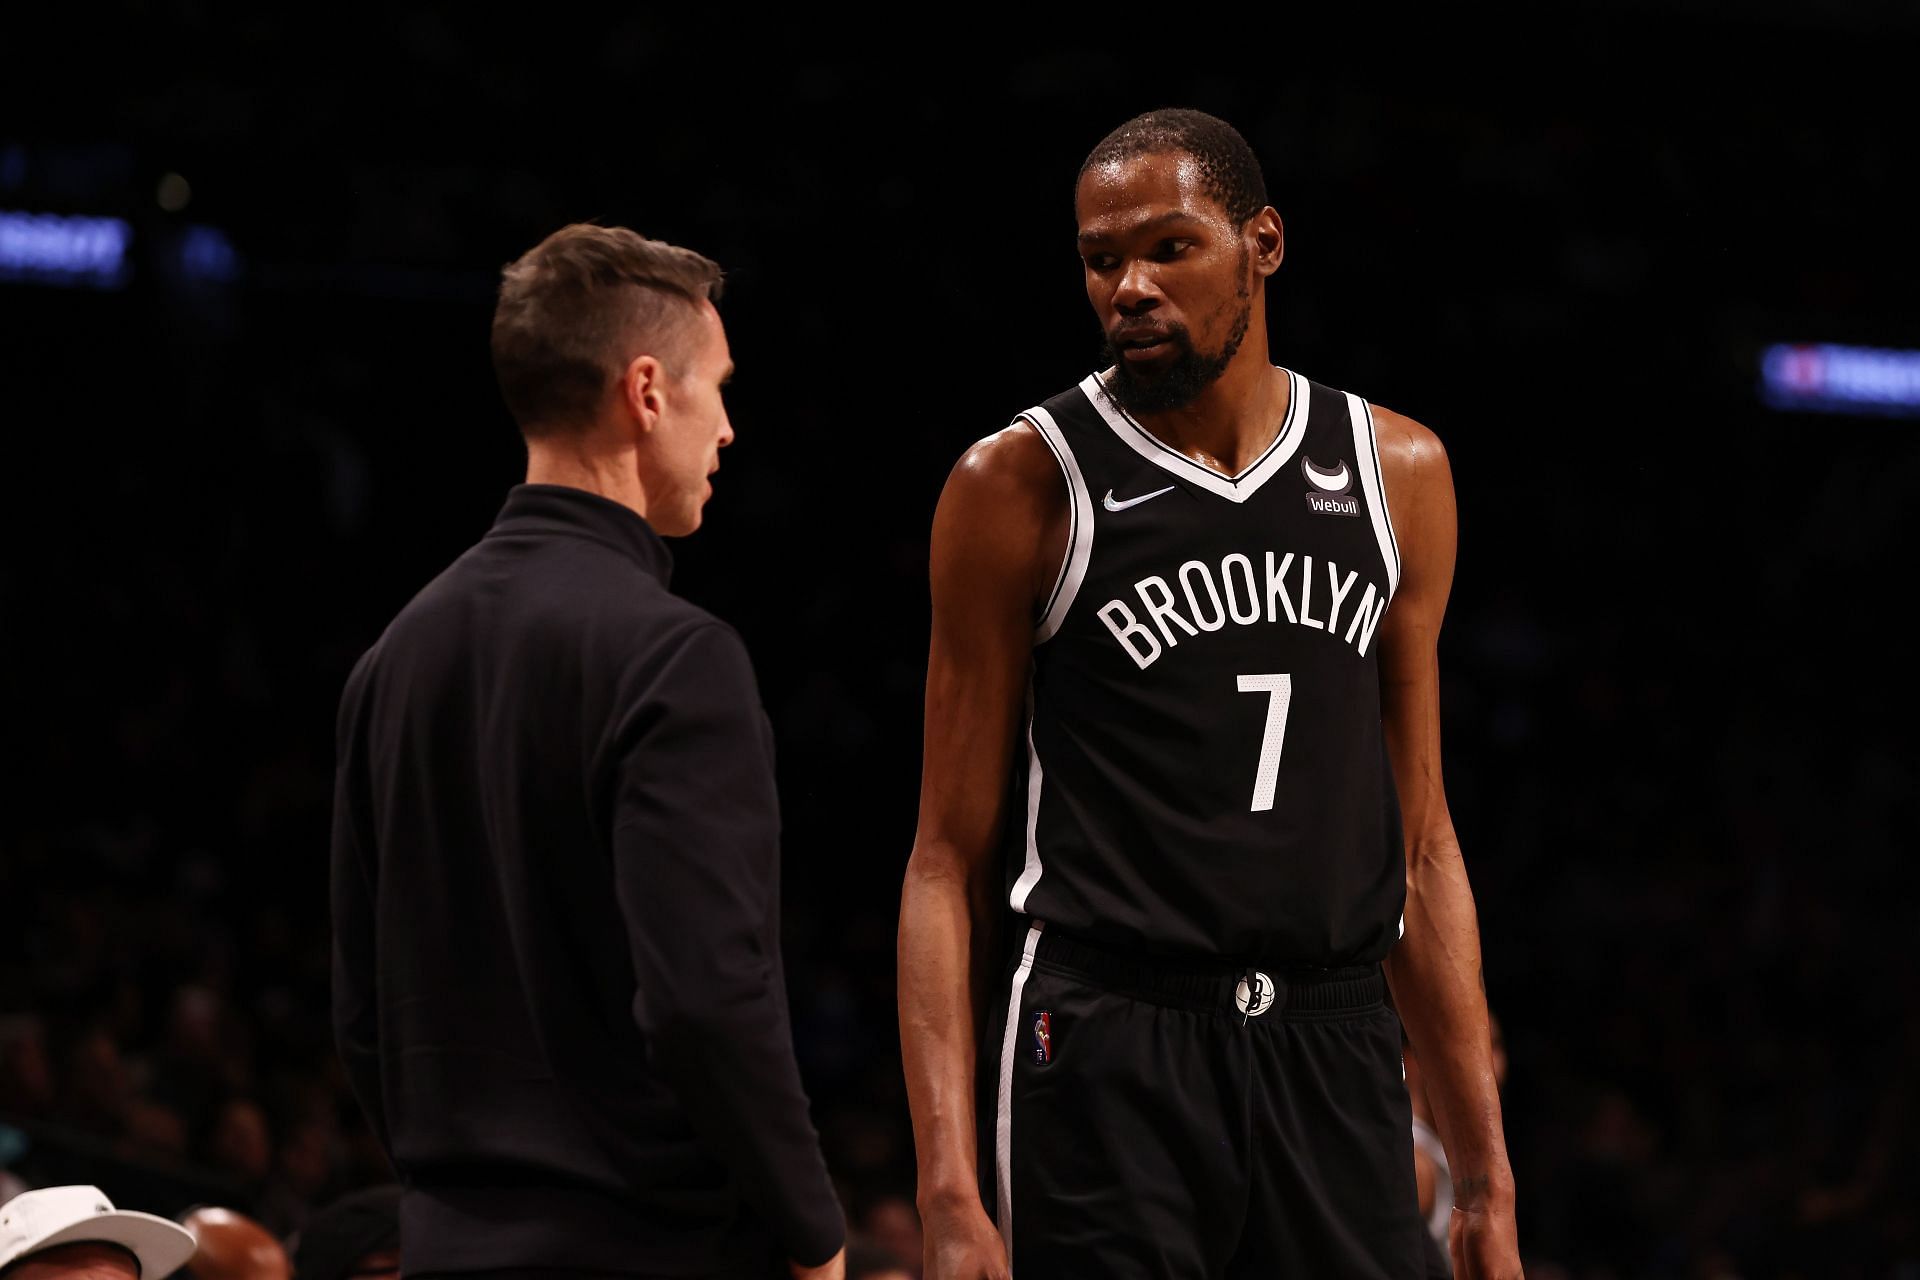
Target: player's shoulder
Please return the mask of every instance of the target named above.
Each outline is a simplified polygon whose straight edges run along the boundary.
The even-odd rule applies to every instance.
[[[1411,417],[1376,404],[1369,404],[1373,424],[1375,445],[1389,490],[1410,490],[1438,484],[1450,484],[1450,466],[1445,448],[1438,434],[1425,424]]]
[[[996,431],[977,440],[964,451],[954,468],[954,477],[977,483],[1004,485],[1025,483],[1037,478],[1048,478],[1058,469],[1053,453],[1032,421],[1023,415]]]
[[[957,461],[942,492],[933,522],[931,567],[937,596],[946,590],[977,599],[979,593],[1006,586],[1042,597],[1063,556],[1069,518],[1068,487],[1061,464],[1033,422],[1023,417],[972,444]]]
[[[1059,462],[1036,426],[1028,419],[1021,416],[1006,426],[974,442],[961,454],[947,481],[947,495],[955,500],[988,504],[1027,503],[1045,505],[1065,499]]]
[[[1373,403],[1370,408],[1373,420],[1376,444],[1384,467],[1391,459],[1395,464],[1412,469],[1426,469],[1446,464],[1446,451],[1439,435],[1427,425],[1409,416]]]

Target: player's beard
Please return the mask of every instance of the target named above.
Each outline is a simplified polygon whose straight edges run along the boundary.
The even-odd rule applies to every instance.
[[[1136,370],[1109,338],[1103,342],[1103,359],[1116,370],[1106,383],[1109,394],[1127,412],[1136,415],[1168,412],[1190,404],[1222,375],[1237,352],[1250,326],[1251,294],[1243,270],[1241,286],[1236,295],[1237,310],[1227,337],[1219,351],[1210,355],[1197,352],[1188,328],[1178,324],[1170,325],[1167,340],[1177,351],[1171,363],[1156,371]]]

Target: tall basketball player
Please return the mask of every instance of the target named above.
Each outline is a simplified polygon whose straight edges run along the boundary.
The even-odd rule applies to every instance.
[[[1419,1054],[1456,1187],[1450,1251],[1458,1277],[1517,1277],[1514,1197],[1492,1072],[1474,907],[1440,777],[1436,641],[1454,567],[1455,509],[1446,455],[1425,426],[1269,362],[1263,285],[1282,263],[1283,233],[1250,148],[1229,125],[1194,111],[1158,111],[1127,122],[1094,148],[1077,180],[1078,244],[1087,292],[1107,339],[1107,365],[969,450],[942,493],[932,537],[933,618],[919,827],[906,878],[900,933],[900,1020],[919,1159],[928,1277],[1402,1277],[1423,1271],[1395,1002]]]

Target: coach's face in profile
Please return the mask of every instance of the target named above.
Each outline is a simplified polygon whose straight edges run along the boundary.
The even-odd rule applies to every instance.
[[[643,355],[631,360],[619,386],[638,433],[635,465],[646,496],[646,519],[663,536],[689,535],[700,526],[704,504],[712,494],[711,475],[719,469],[719,451],[735,439],[721,391],[734,370],[723,323],[714,305],[704,300],[682,325],[663,356]]]

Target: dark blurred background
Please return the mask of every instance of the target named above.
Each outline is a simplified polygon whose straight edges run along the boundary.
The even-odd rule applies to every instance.
[[[10,475],[0,507],[0,766],[0,1180],[99,1183],[123,1204],[163,1212],[218,1198],[287,1231],[338,1191],[387,1176],[330,1051],[325,883],[333,715],[345,672],[401,603],[485,529],[524,461],[489,370],[486,336],[498,268],[567,220],[602,219],[697,248],[727,266],[736,429],[702,532],[676,545],[676,587],[745,633],[782,746],[789,971],[802,1064],[846,1204],[863,1232],[911,1253],[913,1169],[893,1010],[894,913],[917,800],[929,517],[947,469],[968,443],[1092,369],[1099,342],[1072,250],[1071,179],[1092,144],[1135,111],[1190,104],[1236,122],[1262,157],[1289,249],[1268,294],[1276,361],[1423,420],[1450,448],[1461,508],[1460,568],[1442,646],[1448,791],[1480,904],[1489,995],[1512,1049],[1505,1113],[1533,1277],[1920,1275],[1920,1025],[1908,623],[1920,425],[1896,415],[1777,411],[1760,395],[1762,352],[1781,341],[1920,348],[1913,182],[1920,14],[1897,5],[1580,5],[1514,26],[1316,22],[1292,8],[1078,15],[1057,31],[986,13],[930,10],[837,29],[818,19],[526,13],[507,20],[401,4],[367,19],[154,3],[0,37],[0,215],[0,303],[0,404]]]

